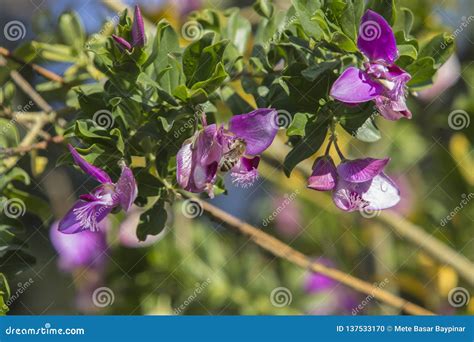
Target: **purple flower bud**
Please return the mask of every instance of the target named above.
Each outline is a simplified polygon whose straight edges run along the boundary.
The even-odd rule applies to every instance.
[[[118,43],[119,46],[124,49],[130,51],[132,50],[132,45],[127,41],[125,39],[114,34],[112,34],[112,37],[116,43]]]
[[[136,47],[134,46],[142,47],[144,46],[146,42],[146,38],[144,26],[144,23],[139,6],[135,6],[134,13],[134,19],[132,27],[132,46]]]
[[[131,33],[132,37],[132,41],[131,43],[122,37],[112,34],[112,37],[117,44],[122,48],[128,51],[131,51],[133,47],[141,47],[145,46],[146,42],[146,37],[143,18],[139,7],[135,5],[134,12],[134,18],[132,26],[132,31]]]

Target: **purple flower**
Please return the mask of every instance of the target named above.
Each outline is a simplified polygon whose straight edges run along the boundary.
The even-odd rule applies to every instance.
[[[397,120],[403,117],[410,119],[412,115],[406,105],[406,98],[407,94],[406,83],[412,78],[408,73],[393,63],[398,57],[398,51],[394,34],[391,28],[384,18],[375,12],[368,10],[361,19],[357,44],[360,51],[369,59],[364,64],[364,71],[354,67],[347,68],[334,83],[329,94],[334,98],[348,104],[356,104],[370,101],[374,101],[377,108],[381,115],[390,120]]]
[[[119,206],[127,212],[137,197],[137,186],[132,171],[124,164],[121,165],[122,171],[117,183],[113,183],[110,177],[105,171],[90,164],[80,156],[78,152],[69,144],[69,149],[76,164],[85,172],[102,184],[91,193],[79,196],[80,198],[59,223],[59,231],[66,234],[73,234],[85,230],[89,230],[95,232],[100,230],[98,225],[114,208]]]
[[[58,222],[53,223],[50,232],[50,237],[52,244],[59,256],[59,266],[63,271],[72,272],[81,267],[96,269],[101,269],[105,265],[106,257],[105,253],[108,247],[106,239],[107,221],[105,220],[99,224],[101,229],[97,234],[90,231],[84,231],[73,235],[61,233],[58,229]]]
[[[344,211],[367,210],[380,210],[389,208],[395,206],[400,200],[400,195],[399,190],[395,183],[386,175],[382,171],[389,161],[389,158],[379,159],[370,158],[351,160],[345,160],[336,167],[328,155],[317,160],[314,166],[313,172],[308,181],[308,187],[321,191],[333,190],[333,200],[336,206]]]
[[[233,182],[245,187],[254,183],[258,176],[257,168],[260,160],[258,155],[268,148],[274,139],[278,129],[274,123],[277,112],[273,109],[258,109],[249,113],[233,116],[230,120],[228,128],[219,127],[215,124],[207,125],[201,130],[195,133],[193,137],[184,142],[177,155],[177,180],[179,185],[187,191],[198,193],[206,191],[212,198],[213,194],[212,189],[217,177],[218,172],[230,172]]]
[[[131,51],[133,47],[143,47],[146,42],[146,37],[144,28],[144,24],[141,12],[138,6],[135,6],[134,13],[134,18],[132,26],[132,33],[131,31],[132,39],[132,43],[129,42],[125,39],[114,34],[113,33],[112,37],[119,46],[129,51]]]

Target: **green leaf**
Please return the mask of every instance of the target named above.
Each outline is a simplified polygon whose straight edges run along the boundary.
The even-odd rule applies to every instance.
[[[10,198],[13,198],[22,202],[23,202],[26,211],[37,216],[44,224],[48,222],[51,218],[50,209],[50,205],[43,199],[37,196],[24,191],[13,188],[8,188],[4,190],[4,194]]]
[[[397,45],[397,47],[399,51],[399,56],[402,57],[402,56],[406,56],[412,59],[412,60],[416,60],[417,58],[418,53],[416,49],[413,45],[407,44],[403,44],[401,45]]]
[[[157,81],[164,91],[171,94],[177,86],[184,82],[180,58],[178,57],[181,51],[179,44],[179,37],[170,24],[165,21],[160,21],[158,25],[153,45],[152,53],[144,67],[145,69],[147,64],[153,63],[156,74],[160,74],[161,71],[166,68],[171,67],[169,71],[160,78]]]
[[[420,58],[425,57],[432,57],[435,62],[435,67],[438,68],[450,57],[454,50],[454,40],[452,36],[446,33],[442,33],[432,38],[421,50],[419,54]]]
[[[22,169],[18,167],[14,167],[6,174],[2,174],[0,178],[0,191],[4,189],[7,185],[11,184],[14,181],[18,181],[22,183],[27,185],[30,184],[30,178],[27,172]]]
[[[301,72],[301,73],[307,80],[312,81],[316,80],[319,77],[324,73],[328,71],[333,70],[336,68],[338,68],[341,62],[338,60],[334,61],[326,61],[311,65],[311,66]]]
[[[314,119],[306,124],[304,137],[295,144],[292,149],[285,158],[283,165],[285,174],[289,177],[295,166],[302,161],[310,157],[319,150],[325,139],[328,128],[326,120],[312,118]]]
[[[366,142],[374,142],[380,139],[381,135],[374,123],[374,118],[379,115],[372,104],[363,104],[358,106],[348,107],[344,107],[340,116],[339,117],[339,121],[342,127],[351,135],[359,140]]]
[[[260,15],[268,19],[272,17],[274,9],[272,4],[270,0],[256,0],[256,1],[253,6],[254,10]]]
[[[317,10],[321,10],[321,4],[320,0],[292,0],[292,3],[296,11],[296,16],[305,32],[311,35],[317,40],[321,40],[324,34],[322,29],[317,21],[312,18],[316,14]]]
[[[32,59],[35,55],[45,60],[59,62],[67,62],[74,63],[77,61],[77,57],[75,53],[73,48],[67,45],[57,44],[50,44],[39,42],[32,41],[31,46],[34,52],[32,56],[25,56],[25,60]],[[17,52],[20,54],[20,51]]]
[[[356,45],[353,40],[352,40],[342,32],[334,32],[331,37],[331,41],[330,42],[336,45],[343,50],[349,52],[357,52],[358,50],[357,46]]]
[[[9,310],[8,305],[7,307],[6,303],[9,299],[11,294],[9,286],[6,278],[4,274],[0,272],[0,316],[6,314]]]
[[[203,81],[195,83],[190,90],[196,90],[200,89],[204,90],[207,94],[211,93],[219,87],[228,76],[227,72],[225,70],[224,66],[221,62],[217,64],[216,68],[209,78]]]
[[[137,229],[137,236],[140,241],[145,241],[148,235],[156,235],[160,233],[165,227],[167,219],[167,213],[164,207],[165,203],[161,198],[152,208],[141,214],[140,219],[140,223]]]
[[[2,272],[8,275],[18,274],[27,269],[31,268],[35,263],[36,259],[25,251],[20,249],[13,250],[7,251],[4,255],[0,257],[0,268]]]
[[[397,14],[397,19],[393,27],[394,31],[403,31],[407,37],[410,33],[413,26],[414,18],[413,12],[409,9],[404,7],[401,7],[399,12]]]
[[[215,71],[222,59],[224,51],[229,41],[223,40],[213,44],[215,34],[211,32],[206,34],[200,39],[189,45],[185,50],[183,56],[183,69],[186,79],[186,84],[190,89],[196,83],[208,80],[215,75]]]

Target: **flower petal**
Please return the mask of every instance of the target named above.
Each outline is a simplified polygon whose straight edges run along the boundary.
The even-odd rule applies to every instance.
[[[349,182],[358,183],[369,181],[381,172],[390,160],[389,158],[379,159],[370,158],[361,159],[349,160],[345,161],[338,165],[337,170],[338,175],[343,179]]]
[[[380,210],[389,208],[395,206],[400,200],[400,193],[398,188],[396,184],[386,175],[383,172],[373,178],[370,184],[369,189],[362,194],[362,198],[370,204],[364,209],[373,210]]]
[[[221,142],[221,130],[218,130],[216,125],[212,124],[197,133],[194,137],[183,144],[177,155],[177,181],[185,190],[197,193],[204,191],[211,190],[211,186],[215,181],[218,169],[218,165],[222,157],[223,149]]]
[[[130,43],[126,40],[125,39],[114,34],[112,34],[112,37],[117,44],[122,48],[127,50],[130,51],[132,50],[132,47]]]
[[[247,155],[255,156],[260,154],[270,146],[274,139],[278,130],[278,126],[276,123],[276,118],[278,114],[275,109],[265,108],[257,109],[249,113],[236,115],[231,118],[229,122],[229,130],[238,137],[244,139],[247,145],[246,152]]]
[[[380,15],[372,10],[368,10],[361,19],[357,44],[360,51],[372,61],[382,61],[388,64],[393,64],[398,57],[398,51],[394,34],[392,29],[386,20]]]
[[[312,174],[308,180],[308,188],[320,191],[325,191],[332,190],[336,186],[336,182],[337,176],[336,167],[331,157],[321,157],[315,160]]]
[[[134,18],[132,26],[132,45],[135,46],[143,47],[144,46],[146,42],[146,38],[143,19],[139,8],[136,4],[134,12]]]
[[[120,177],[116,184],[115,189],[115,194],[119,197],[118,199],[121,206],[127,212],[135,200],[137,196],[138,191],[136,181],[134,177],[133,173],[130,168],[124,165],[122,168],[122,172]]]
[[[381,96],[377,97],[375,101],[377,110],[385,119],[394,121],[403,118],[412,119],[412,114],[406,105],[405,98],[399,98],[398,101],[393,101],[385,97]]]
[[[69,144],[68,147],[76,164],[80,167],[83,171],[91,176],[101,183],[112,183],[112,181],[107,173],[103,170],[99,168],[94,166],[86,161],[74,148],[73,146]]]
[[[255,183],[258,178],[258,171],[257,169],[260,159],[259,157],[250,158],[242,157],[237,164],[233,167],[231,172],[232,182],[245,188],[250,186]]]
[[[331,87],[330,94],[333,98],[346,103],[360,103],[372,100],[384,92],[384,87],[379,83],[371,79],[370,76],[363,71],[354,67],[349,67],[338,78]]]
[[[59,223],[58,228],[62,233],[69,234],[74,234],[88,229],[94,232],[99,230],[97,224],[105,218],[110,213],[113,208],[102,204],[98,201],[92,202],[82,200],[78,200]]]

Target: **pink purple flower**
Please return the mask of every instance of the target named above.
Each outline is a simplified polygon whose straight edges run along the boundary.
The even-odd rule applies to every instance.
[[[368,210],[380,210],[389,208],[395,206],[400,200],[400,194],[397,185],[382,171],[389,161],[389,158],[379,159],[370,158],[350,160],[344,160],[336,167],[330,156],[325,156],[316,160],[313,168],[313,172],[308,181],[308,187],[320,191],[332,191],[332,197],[335,204],[340,209],[345,211]]]
[[[68,234],[72,234],[87,230],[95,232],[100,230],[98,225],[114,208],[120,207],[127,212],[137,197],[137,187],[135,179],[131,170],[123,163],[121,164],[122,172],[117,182],[113,183],[109,175],[103,170],[92,165],[82,158],[76,150],[70,144],[68,147],[76,164],[85,172],[102,184],[89,194],[81,195],[80,198],[59,223],[59,231]]]
[[[274,124],[277,113],[274,109],[257,109],[249,113],[234,116],[230,119],[228,128],[214,124],[208,125],[204,124],[204,128],[195,133],[193,137],[184,142],[177,155],[177,182],[184,189],[191,192],[197,193],[206,191],[212,198],[213,194],[213,185],[216,181],[218,172],[230,173],[234,183],[245,187],[254,183],[258,176],[257,168],[260,160],[258,155],[270,146],[279,128]]]
[[[394,63],[398,56],[398,51],[393,30],[384,18],[375,12],[368,10],[361,19],[357,44],[359,49],[368,60],[364,64],[364,70],[353,67],[347,68],[334,83],[329,94],[334,98],[348,104],[356,104],[370,101],[374,101],[376,107],[382,116],[390,120],[397,120],[403,117],[410,119],[412,115],[406,104],[407,89],[406,84],[411,78],[409,74]]]
[[[143,47],[146,42],[146,37],[144,27],[144,23],[142,15],[139,7],[135,6],[134,12],[134,16],[131,35],[132,35],[132,41],[130,42],[123,38],[113,34],[112,37],[117,44],[124,49],[130,51],[135,47]]]

